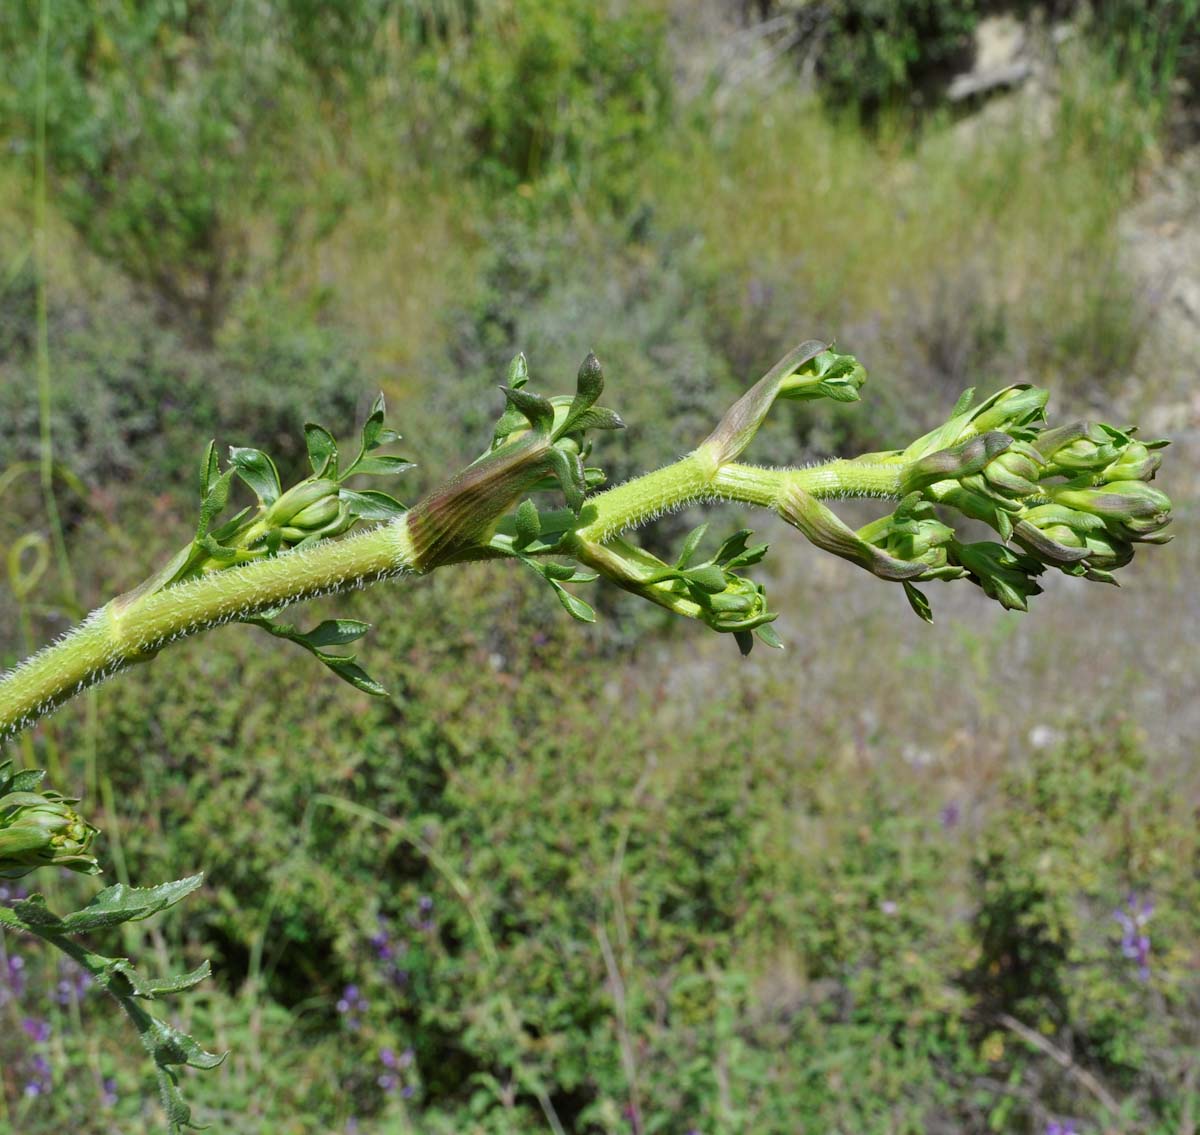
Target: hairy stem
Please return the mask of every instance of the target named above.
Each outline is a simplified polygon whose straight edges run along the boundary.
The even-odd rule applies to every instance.
[[[343,591],[388,577],[433,566],[417,559],[407,516],[372,531],[232,568],[145,595],[132,592],[100,608],[60,640],[0,678],[0,740],[12,736],[87,687],[135,663],[146,660],[169,643],[213,627],[319,595]],[[802,469],[775,469],[733,464],[720,465],[702,448],[679,461],[587,499],[579,528],[564,545],[576,549],[582,561],[604,569],[604,543],[660,514],[698,501],[723,499],[776,509],[785,490],[794,485],[817,497],[865,494],[897,496],[904,467],[895,457],[842,460]],[[487,556],[482,543],[477,557],[458,551],[455,561]],[[410,515],[421,515],[419,504]]]

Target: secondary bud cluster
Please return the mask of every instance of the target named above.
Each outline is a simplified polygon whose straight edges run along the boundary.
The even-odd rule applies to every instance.
[[[1149,484],[1162,462],[1158,452],[1167,442],[1136,440],[1133,431],[1083,421],[1048,430],[1044,425],[1045,392],[1019,386],[1003,390],[972,411],[967,393],[948,422],[897,454],[878,456],[904,462],[903,489],[909,494],[894,515],[861,529],[858,537],[893,560],[926,565],[918,580],[966,576],[1007,608],[1025,610],[1027,598],[1041,590],[1035,578],[1049,567],[1092,580],[1115,582],[1112,572],[1131,561],[1136,543],[1162,543],[1170,538],[1162,531],[1171,520],[1171,502],[1165,493]],[[1005,542],[964,543],[931,511],[936,504],[989,524]]]
[[[11,760],[0,766],[0,878],[16,878],[42,866],[58,866],[93,875],[99,871],[98,863],[88,852],[97,830],[73,809],[76,800],[65,798],[56,792],[38,789],[45,773],[35,770],[14,772]]]

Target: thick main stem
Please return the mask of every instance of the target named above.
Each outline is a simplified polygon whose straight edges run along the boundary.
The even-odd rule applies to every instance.
[[[0,677],[0,740],[10,737],[89,686],[137,662],[147,660],[166,644],[219,625],[308,598],[340,591],[429,566],[417,558],[407,516],[368,532],[221,571],[138,598],[119,597],[95,612],[60,640]],[[775,509],[790,486],[797,485],[815,497],[854,495],[896,496],[904,466],[893,459],[868,458],[797,469],[774,469],[732,464],[719,465],[701,449],[673,464],[591,497],[585,504],[582,524],[566,546],[594,547],[661,514],[699,501],[723,499]],[[459,553],[454,560],[473,558]]]

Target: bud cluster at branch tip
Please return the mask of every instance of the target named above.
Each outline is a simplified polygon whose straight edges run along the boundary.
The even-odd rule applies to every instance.
[[[0,764],[0,878],[17,878],[43,866],[57,866],[88,874],[99,873],[100,867],[89,851],[97,830],[73,809],[77,801],[40,788],[45,773],[40,770],[14,771],[12,761]]]

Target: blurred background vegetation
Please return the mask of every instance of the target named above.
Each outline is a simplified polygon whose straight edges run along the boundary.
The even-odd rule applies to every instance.
[[[0,666],[12,662],[148,570],[188,536],[199,455],[208,439],[264,447],[298,473],[307,418],[348,432],[381,387],[420,467],[400,495],[415,495],[484,445],[506,359],[524,349],[538,389],[567,391],[588,348],[604,359],[611,402],[632,426],[597,454],[614,480],[686,452],[722,406],[796,340],[833,336],[873,373],[860,406],[794,410],[760,438],[758,458],[792,462],[903,442],[941,419],[965,385],[1047,384],[1056,414],[1130,418],[1174,439],[1166,473],[1182,539],[1133,568],[1122,593],[1059,579],[1023,618],[955,588],[934,595],[938,626],[919,625],[894,593],[753,516],[774,547],[765,572],[789,650],[738,660],[731,644],[604,594],[602,625],[581,631],[516,571],[478,565],[316,606],[374,622],[364,660],[393,696],[375,703],[249,630],[223,629],[87,696],[13,747],[102,822],[109,879],[155,882],[205,869],[207,887],[179,913],[115,943],[153,965],[213,958],[217,977],[176,1009],[182,1023],[229,1061],[185,1085],[201,1116],[221,1132],[518,1133],[1085,1132],[1193,1133],[1200,1118],[1200,781],[1197,761],[1196,353],[1200,346],[1200,4],[1195,0],[692,0],[10,0],[0,23],[0,541]],[[28,941],[0,941],[0,1132],[158,1131],[145,1065],[109,1004]],[[40,424],[51,425],[66,559],[56,559],[38,472]],[[651,546],[669,547],[691,515],[646,530]],[[40,155],[45,160],[46,243],[36,244]],[[95,884],[49,879],[52,902]]]

